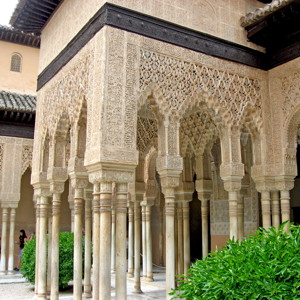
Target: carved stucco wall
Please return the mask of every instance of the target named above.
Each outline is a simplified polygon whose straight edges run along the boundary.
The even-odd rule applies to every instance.
[[[247,41],[246,32],[240,25],[240,18],[253,9],[263,6],[260,2],[253,0],[228,1],[220,0],[210,1],[206,0],[180,1],[152,0],[154,1],[141,0],[139,1],[133,0],[111,0],[110,3],[121,6],[184,26],[190,28],[229,40],[252,48],[259,49],[256,45]],[[91,0],[87,1],[82,9],[82,0],[65,0],[51,18],[43,30],[41,48],[41,57],[39,67],[40,72],[52,61],[77,33],[103,5],[107,1],[101,0]]]
[[[0,136],[0,172],[1,186],[0,193],[1,205],[5,207],[16,207],[16,205],[20,199],[20,188],[21,180],[22,176],[27,169],[31,167],[32,162],[33,140],[29,139],[10,137]]]
[[[283,65],[269,71],[270,97],[270,109],[269,114],[266,119],[270,128],[272,128],[272,136],[267,139],[268,142],[267,147],[272,143],[274,150],[272,154],[273,163],[272,167],[275,174],[296,174],[296,166],[295,162],[296,156],[296,147],[297,133],[300,123],[300,92],[299,88],[300,84],[300,59],[298,58]],[[284,161],[285,167],[283,164]]]

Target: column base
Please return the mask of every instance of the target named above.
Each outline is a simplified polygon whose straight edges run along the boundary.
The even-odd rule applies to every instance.
[[[84,297],[82,298],[92,298],[92,293],[88,293],[84,292],[82,296]]]
[[[0,271],[0,275],[7,275],[7,272],[5,271]]]
[[[7,273],[8,275],[12,275],[16,273],[15,272],[14,270],[8,270]]]
[[[36,299],[41,300],[47,300],[47,295],[45,294],[38,294],[37,296],[36,294]]]
[[[144,278],[143,277],[143,281],[148,282],[153,282],[154,281],[153,276],[148,276]]]
[[[134,277],[134,273],[128,272],[127,275],[128,278],[133,278]]]
[[[136,289],[135,287],[134,291],[131,292],[134,294],[143,294],[142,290],[140,289]]]

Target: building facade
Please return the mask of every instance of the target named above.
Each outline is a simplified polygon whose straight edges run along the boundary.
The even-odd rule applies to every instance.
[[[290,194],[297,176],[297,143],[300,120],[299,75],[298,2],[289,0],[266,1],[245,0],[217,1],[127,1],[115,0],[108,3],[101,1],[58,0],[40,1],[27,0],[20,2],[11,20],[12,25],[24,31],[41,33],[36,119],[31,182],[36,200],[37,261],[36,294],[38,299],[46,299],[47,287],[53,299],[58,299],[58,236],[64,216],[61,211],[66,183],[69,179],[74,216],[74,299],[81,299],[83,293],[97,299],[111,299],[111,268],[116,271],[116,299],[126,299],[126,275],[134,277],[136,293],[140,292],[140,254],[142,250],[143,280],[153,281],[153,262],[166,266],[166,297],[175,284],[175,274],[187,273],[191,259],[206,256],[208,251],[223,246],[228,238],[240,239],[254,232],[259,227],[278,226],[282,222],[297,218],[297,191],[291,201]],[[51,229],[51,258],[47,268],[47,232],[50,223]],[[86,243],[85,270],[82,269],[82,230],[84,226]],[[90,241],[93,245],[93,292],[91,286]],[[128,239],[128,266],[126,252],[127,235]],[[34,12],[35,18],[30,18],[29,11]]]

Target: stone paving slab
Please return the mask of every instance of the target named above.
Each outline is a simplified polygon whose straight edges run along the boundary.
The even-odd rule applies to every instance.
[[[0,275],[0,300],[25,300],[34,298],[34,290],[32,285],[25,280],[19,272],[14,272],[14,274],[8,275]],[[134,282],[133,278],[127,278],[127,300],[156,300],[165,299],[165,276],[164,269],[154,269],[154,282],[146,282],[141,279],[141,288],[143,292],[142,294],[134,294]],[[72,291],[68,290],[60,293],[59,298],[61,300],[73,300]],[[116,299],[115,298],[115,274],[111,274],[112,284],[112,300]]]

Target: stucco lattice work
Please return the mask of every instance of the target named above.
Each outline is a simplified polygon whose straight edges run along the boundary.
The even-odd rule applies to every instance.
[[[284,97],[284,100],[282,105],[282,109],[286,117],[290,112],[294,111],[296,106],[300,104],[300,72],[297,72],[293,74],[288,76],[283,77],[281,83],[282,81],[282,89]]]
[[[47,129],[50,136],[54,135],[61,116],[65,113],[68,115],[70,124],[74,124],[79,118],[83,101],[86,98],[91,58],[89,54],[87,54],[72,67],[69,71],[64,73],[64,75],[61,79],[56,81],[54,85],[50,86],[45,93],[42,116],[41,120],[43,123],[43,137],[45,137]]]
[[[21,174],[25,174],[24,173],[28,167],[31,167],[32,163],[32,157],[33,147],[25,146],[23,146],[22,153],[22,167]]]
[[[248,106],[252,107],[259,120],[261,117],[261,89],[259,80],[248,77],[219,70],[199,64],[193,63],[153,52],[147,50],[141,49],[140,72],[140,89],[145,90],[150,84],[155,84],[157,89],[162,95],[163,101],[160,105],[161,112],[167,114],[174,114],[181,117],[189,107],[193,106],[193,98],[200,92],[206,92],[210,98],[209,107],[214,107],[215,111],[232,123],[240,123],[247,112]],[[195,99],[196,103],[199,101],[206,99]]]
[[[137,122],[137,148],[140,152],[144,153],[151,142],[157,147],[155,139],[157,139],[157,121],[154,119],[147,118],[139,116],[138,115]]]

